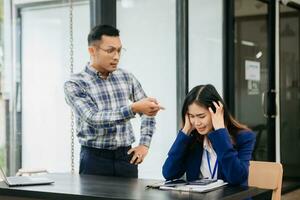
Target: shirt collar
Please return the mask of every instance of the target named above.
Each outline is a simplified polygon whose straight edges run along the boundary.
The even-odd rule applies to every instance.
[[[90,65],[90,63],[88,63],[86,67],[86,72],[91,75],[96,77],[99,78],[103,79],[101,76],[101,72],[97,71],[95,68]],[[107,80],[111,75],[112,73],[113,75],[113,72],[112,72],[107,76]]]
[[[205,136],[203,142],[203,149],[206,150],[210,153],[214,152],[213,151],[213,150],[207,136]]]
[[[99,76],[97,75],[98,71],[89,64],[91,63],[88,63],[86,66],[86,67],[85,71],[89,74],[93,76]]]

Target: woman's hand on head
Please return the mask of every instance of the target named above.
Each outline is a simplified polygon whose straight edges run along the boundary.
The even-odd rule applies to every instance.
[[[213,103],[216,109],[216,113],[215,111],[214,113],[211,107],[208,108],[210,112],[213,126],[215,130],[222,128],[225,128],[224,119],[224,112],[223,105],[219,100],[217,105],[216,101],[215,103],[214,101]]]
[[[185,116],[185,122],[184,126],[182,130],[185,134],[189,135],[192,131],[193,129],[194,131],[194,127],[190,120],[189,116],[188,115],[187,113]]]

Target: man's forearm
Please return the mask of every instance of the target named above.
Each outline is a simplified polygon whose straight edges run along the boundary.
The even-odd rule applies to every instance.
[[[149,147],[152,139],[152,137],[155,131],[156,127],[156,121],[154,117],[150,117],[143,115],[142,114],[141,127],[141,133],[140,144]]]

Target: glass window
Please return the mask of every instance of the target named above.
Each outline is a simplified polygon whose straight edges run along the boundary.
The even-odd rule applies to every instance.
[[[60,4],[58,5],[42,6],[26,8],[22,9],[21,13],[22,21],[22,47],[21,54],[22,60],[21,64],[22,68],[22,167],[29,168],[46,168],[51,171],[69,171],[71,166],[70,161],[71,138],[70,125],[70,109],[65,102],[63,89],[63,85],[70,75],[70,61],[69,50],[70,46],[69,27],[69,9],[68,4]],[[74,72],[81,71],[89,60],[86,38],[90,29],[89,12],[89,5],[87,1],[74,4],[73,20],[74,34]],[[76,152],[75,166],[78,167],[78,157],[79,151],[77,139],[75,136]]]
[[[4,65],[4,49],[3,36],[4,32],[3,27],[4,27],[3,20],[4,19],[3,14],[3,0],[0,0],[0,167],[4,167],[5,165],[5,120],[5,101],[3,97],[3,83],[4,73],[3,75],[4,69],[3,71]]]
[[[189,0],[189,87],[190,89],[197,85],[202,84],[213,84],[222,95],[223,76],[222,67],[222,37],[223,37],[222,33],[223,27],[222,28],[223,14],[223,1],[217,0]]]
[[[264,98],[268,89],[269,70],[268,65],[268,33],[267,18],[268,12],[267,3],[255,0],[240,0],[235,2],[234,12],[235,16],[235,65],[235,116],[242,122],[248,125],[251,129],[257,133],[255,148],[253,154],[253,160],[268,160],[268,146],[267,119],[264,115],[266,112],[266,102],[267,98]],[[255,76],[251,77],[249,72],[252,68],[257,69],[254,74]]]
[[[176,135],[176,66],[176,48],[175,7],[175,0],[121,0],[117,2],[117,26],[120,30],[120,34],[123,45],[127,50],[125,56],[122,55],[120,66],[121,67],[133,73],[141,83],[147,95],[157,98],[160,103],[167,109],[159,113],[157,117],[157,127],[156,132],[153,137],[150,149],[148,155],[143,164],[139,166],[139,177],[144,178],[162,178],[161,168],[166,158],[168,150],[173,142]],[[139,118],[133,121],[134,128],[136,135],[137,143],[139,140]]]
[[[281,162],[284,167],[284,176],[287,178],[291,178],[295,179],[300,177],[299,166],[300,168],[300,160],[298,156],[300,139],[300,127],[299,123],[300,115],[300,69],[299,65],[300,55],[300,41],[299,37],[300,35],[299,28],[300,17],[299,10],[297,9],[280,4],[279,13],[280,11],[279,28],[279,39],[280,77],[279,79],[280,93],[280,154]]]
[[[5,61],[4,66],[6,78],[4,84],[6,100],[0,97],[0,160],[6,162],[8,174],[15,174],[20,167],[29,169],[44,168],[51,172],[65,172],[71,170],[71,111],[64,98],[63,85],[70,75],[70,24],[69,4],[63,0],[44,3],[33,1],[20,7],[8,1],[4,2],[6,14],[5,23]],[[73,20],[74,72],[81,71],[89,60],[86,38],[90,29],[89,1],[74,1],[73,12]],[[78,167],[79,153],[79,145],[75,136],[75,166]],[[16,9],[21,12],[18,18],[8,13]],[[2,156],[3,146],[6,146],[6,158]],[[0,55],[0,71],[2,61]],[[2,42],[0,37],[0,51]],[[3,78],[3,73],[0,78]]]

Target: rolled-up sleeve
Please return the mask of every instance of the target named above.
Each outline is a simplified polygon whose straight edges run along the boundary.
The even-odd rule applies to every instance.
[[[149,147],[152,139],[152,137],[155,131],[156,123],[155,117],[151,117],[144,114],[141,114],[141,129],[140,127],[141,134],[140,141],[140,145],[144,145],[148,147]],[[147,97],[147,96],[138,80],[131,74],[131,78],[132,82],[131,84],[132,92],[131,100],[134,102],[136,102],[142,99]]]
[[[108,127],[127,120],[134,117],[134,114],[131,109],[130,105],[123,106],[117,109],[111,110],[103,110],[99,109],[95,102],[93,100],[91,96],[77,83],[72,81],[67,81],[64,86],[64,89],[66,101],[71,107],[76,114],[84,121],[93,127],[97,128]]]

